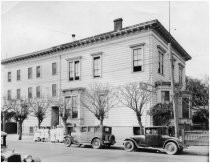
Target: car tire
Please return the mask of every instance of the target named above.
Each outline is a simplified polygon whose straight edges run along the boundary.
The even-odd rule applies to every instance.
[[[67,137],[64,139],[64,143],[66,147],[70,147],[72,143],[72,142],[70,138],[71,137]]]
[[[91,143],[93,148],[96,149],[100,149],[102,146],[100,139],[96,138],[94,138]]]
[[[128,152],[134,151],[135,147],[135,145],[132,141],[128,140],[129,141],[125,141],[124,145],[124,149]]]
[[[165,146],[165,150],[167,154],[174,155],[178,152],[178,148],[176,144],[173,142],[168,142]]]

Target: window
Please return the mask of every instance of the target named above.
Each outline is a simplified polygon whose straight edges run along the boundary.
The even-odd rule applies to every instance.
[[[21,94],[20,89],[17,89],[17,99],[20,99]]]
[[[77,101],[78,97],[76,96],[72,96],[72,118],[78,118],[78,105]]]
[[[32,67],[31,67],[29,68],[28,69],[28,79],[32,79]]]
[[[162,52],[160,51],[159,50],[159,54],[158,67],[158,73],[162,74],[163,76],[163,67],[164,63],[163,65],[164,56]]]
[[[41,66],[37,66],[36,69],[36,77],[39,78],[41,76],[40,67]]]
[[[81,127],[81,130],[79,131],[83,132],[87,132],[87,127]]]
[[[29,99],[32,98],[32,87],[29,87],[28,90],[28,97]]]
[[[93,76],[94,78],[99,77],[101,77],[101,57],[99,56],[95,56],[97,57],[93,57]]]
[[[41,97],[40,86],[37,86],[36,89],[36,97],[39,98]]]
[[[142,71],[143,59],[143,48],[135,48],[137,49],[133,49],[133,72],[135,72]]]
[[[190,118],[189,115],[190,117],[189,113],[190,109],[190,105],[189,102],[190,102],[189,98],[185,98],[187,97],[183,98],[182,99],[182,118]]]
[[[52,96],[55,97],[57,95],[56,84],[52,84]]]
[[[161,103],[164,103],[169,104],[170,100],[170,95],[169,91],[161,91]]]
[[[17,70],[17,81],[21,80],[20,79],[20,70]]]
[[[57,66],[55,61],[53,64],[52,62],[52,75],[56,75],[57,73]]]
[[[140,135],[140,127],[133,127],[133,134],[136,135]]]
[[[69,62],[69,81],[78,80],[80,79],[80,62],[78,59],[77,61],[73,61]]]
[[[69,113],[70,111],[71,118],[78,118],[78,96],[70,96],[65,98],[66,102],[67,107],[66,105],[66,108],[68,109],[66,109]]]
[[[8,72],[8,82],[11,82],[11,72]]]
[[[183,74],[183,67],[179,66],[179,84],[182,85],[183,83],[183,76],[182,78]]]
[[[7,93],[7,99],[10,100],[11,100],[11,90],[8,90]]]

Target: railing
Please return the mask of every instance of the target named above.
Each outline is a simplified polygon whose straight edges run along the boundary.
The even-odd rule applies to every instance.
[[[190,145],[200,145],[204,146],[207,145],[205,146],[209,145],[209,131],[185,131],[184,134],[184,138],[185,144]]]

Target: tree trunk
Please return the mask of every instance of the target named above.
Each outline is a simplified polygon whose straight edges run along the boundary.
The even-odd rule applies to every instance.
[[[5,133],[6,129],[6,114],[7,113],[3,112],[3,130]]]
[[[19,136],[18,140],[22,140],[22,122],[19,121],[18,124],[19,124],[18,128],[18,132]]]
[[[100,121],[100,125],[103,126],[103,124],[104,118],[101,118]]]
[[[40,129],[41,123],[39,119],[38,120],[38,129]]]
[[[141,135],[144,134],[144,130],[141,120],[141,114],[138,112],[136,112],[136,114],[139,126],[140,126],[140,133]]]
[[[62,116],[63,126],[64,124],[64,128],[65,132],[64,130],[65,134],[68,134],[67,123],[67,118],[63,117]]]

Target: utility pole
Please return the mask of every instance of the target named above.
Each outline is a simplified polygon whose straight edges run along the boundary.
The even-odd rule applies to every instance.
[[[175,137],[179,138],[177,137],[179,137],[178,128],[178,118],[176,109],[177,107],[176,98],[174,92],[174,78],[173,63],[173,59],[171,47],[171,43],[168,43],[168,50],[170,58],[170,63],[171,67],[170,71],[171,69],[171,95],[173,103],[173,107],[174,119],[175,133]]]

